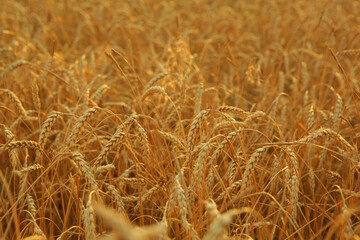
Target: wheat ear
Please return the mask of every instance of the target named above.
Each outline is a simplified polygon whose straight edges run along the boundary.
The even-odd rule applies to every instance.
[[[95,113],[98,108],[99,107],[93,107],[95,108],[91,108],[85,111],[83,115],[80,117],[78,119],[72,132],[67,141],[67,145],[70,146],[73,144],[79,134],[81,129],[84,125],[87,120]]]
[[[213,203],[207,203],[206,206],[208,210],[215,218],[211,224],[208,231],[204,237],[203,240],[216,240],[221,239],[225,231],[225,228],[231,223],[234,216],[242,212],[236,209],[229,210],[229,211],[223,214],[219,214],[216,208],[216,207],[215,203],[211,202]]]
[[[112,136],[105,146],[103,148],[98,156],[95,160],[94,165],[94,167],[97,167],[105,158],[112,148],[122,140],[125,136],[124,130],[124,126],[126,126],[132,123],[133,121],[137,116],[135,115],[131,115],[124,123],[124,124],[119,126],[116,131]]]
[[[78,152],[74,152],[72,155],[74,162],[71,163],[75,163],[81,170],[81,171],[85,176],[85,177],[89,183],[92,191],[95,191],[97,194],[99,189],[100,188],[98,188],[96,180],[93,172],[86,161],[85,160],[82,154]]]
[[[19,114],[25,116],[27,115],[26,111],[23,106],[21,102],[18,97],[17,97],[15,93],[14,93],[8,89],[0,89],[0,91],[4,92],[10,99],[12,103],[14,103],[16,109]]]
[[[28,64],[28,62],[24,60],[16,60],[16,61],[9,65],[0,75],[0,79],[1,79],[7,74],[18,67],[19,67],[23,65]]]
[[[85,235],[85,239],[88,240],[96,240],[95,218],[95,215],[94,210],[92,206],[92,193],[94,192],[91,192],[89,196],[89,198],[87,202],[86,207],[83,211],[82,218],[84,223]]]
[[[190,129],[187,136],[187,149],[190,154],[192,150],[193,149],[196,137],[202,123],[203,122],[210,111],[211,110],[203,110],[198,114],[197,114],[195,118],[193,120],[190,126]]]
[[[267,148],[266,147],[262,147],[255,150],[255,151],[251,156],[248,162],[247,162],[245,171],[243,177],[243,182],[240,190],[242,193],[245,192],[251,187],[252,183],[252,177],[253,175],[256,162],[258,161]]]
[[[40,146],[43,148],[45,145],[47,137],[51,129],[51,128],[55,122],[62,113],[58,112],[52,112],[49,117],[45,120],[41,127],[41,131],[39,136],[39,140],[38,141]]]

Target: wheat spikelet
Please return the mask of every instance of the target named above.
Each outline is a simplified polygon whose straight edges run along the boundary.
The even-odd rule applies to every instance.
[[[187,136],[187,149],[190,154],[194,146],[196,136],[199,130],[202,123],[203,122],[210,111],[211,110],[203,110],[198,114],[196,116],[193,120],[190,126],[190,129]]]
[[[119,178],[118,180],[125,183],[135,186],[138,186],[140,184],[141,186],[145,186],[146,184],[145,180],[141,178]]]
[[[94,192],[91,192],[89,196],[89,198],[87,202],[86,207],[83,211],[82,215],[82,219],[84,224],[85,234],[85,239],[88,240],[96,240],[95,220],[95,215],[94,210],[92,206],[92,193]]]
[[[111,138],[106,144],[103,148],[98,156],[95,160],[94,165],[94,167],[96,167],[104,160],[107,155],[115,145],[119,143],[125,136],[125,133],[122,132],[123,128],[122,126],[119,128],[118,128],[114,135]]]
[[[110,88],[105,84],[101,86],[92,94],[91,98],[94,102],[98,104],[101,98],[106,91],[106,90]]]
[[[336,139],[348,148],[352,150],[353,150],[353,148],[341,135],[330,129],[322,128],[308,135],[303,138],[295,142],[297,143],[302,144],[310,142],[315,140],[319,138],[326,137],[332,137]]]
[[[124,213],[125,213],[125,206],[122,198],[120,194],[116,188],[112,185],[106,183],[106,187],[110,190],[111,194],[115,197],[117,207],[119,212]]]
[[[208,231],[204,237],[203,240],[214,240],[221,239],[223,234],[224,234],[226,226],[230,224],[231,223],[234,216],[240,213],[240,211],[236,209],[229,210],[229,211],[223,214],[219,214],[219,212],[217,211],[215,203],[211,203],[205,204],[208,210],[215,218],[211,224]]]
[[[338,94],[336,94],[336,103],[334,109],[334,117],[333,128],[336,132],[339,127],[341,112],[342,112],[343,102],[341,96]]]
[[[219,193],[218,199],[217,197],[216,202],[218,202],[222,200],[225,196],[226,195],[229,193],[231,193],[240,188],[241,188],[243,180],[240,180],[233,182],[230,186],[225,189],[220,195]]]
[[[250,187],[252,183],[252,175],[253,175],[256,162],[258,161],[267,148],[266,147],[262,147],[255,150],[255,151],[251,156],[246,165],[246,167],[245,171],[243,175],[243,181],[240,192],[246,192]]]
[[[235,121],[223,121],[215,125],[213,129],[213,132],[218,132],[227,128],[237,129],[241,129],[246,127],[246,124],[243,122],[238,122],[234,120]]]
[[[26,194],[26,200],[29,211],[33,216],[35,216],[37,211],[36,208],[35,203],[33,198],[30,194]]]
[[[141,101],[144,101],[146,97],[147,97],[155,93],[159,93],[165,95],[163,96],[168,96],[168,95],[162,87],[157,86],[153,86],[146,90],[146,91],[141,98]]]
[[[310,165],[309,171],[308,174],[309,172],[309,177],[308,179],[310,184],[310,188],[313,195],[315,192],[315,186],[316,188],[315,179],[315,174],[313,169]]]
[[[244,122],[244,125],[247,126],[251,125],[251,123],[253,120],[254,119],[265,116],[266,114],[264,112],[260,111],[255,111],[257,112],[253,112],[249,114],[246,118]]]
[[[343,50],[336,53],[336,55],[344,54],[345,55],[354,55],[360,53],[360,49],[346,49],[348,50]]]
[[[303,98],[303,105],[304,109],[301,110],[303,111],[308,106],[309,102],[309,94],[308,90],[306,90]]]
[[[291,214],[293,219],[297,219],[297,207],[299,196],[299,181],[297,175],[297,174],[299,170],[299,164],[297,158],[297,157],[292,149],[288,148],[287,149],[288,153],[290,157],[292,164],[293,172],[292,170],[291,185],[290,198],[291,206],[291,210],[292,214]]]
[[[195,102],[195,112],[194,112],[196,116],[200,111],[201,109],[202,98],[203,90],[203,83],[200,83],[198,89]]]
[[[242,130],[236,130],[238,131],[234,131],[228,134],[224,140],[220,143],[214,152],[211,157],[211,159],[209,163],[210,165],[214,164],[214,163],[219,157],[222,151],[228,143],[231,143],[239,134],[243,132]]]
[[[33,103],[35,107],[36,110],[39,111],[40,111],[41,107],[41,105],[39,93],[39,88],[37,84],[37,80],[36,79],[32,79],[31,89],[32,91],[32,95]]]
[[[134,122],[138,129],[138,131],[140,135],[141,151],[141,155],[145,154],[145,156],[149,157],[150,155],[150,150],[148,138],[145,130],[136,120],[135,118],[134,121]]]
[[[57,119],[62,113],[58,112],[53,112],[48,117],[43,123],[41,127],[41,131],[39,136],[39,140],[38,141],[40,146],[43,148],[46,142],[47,137],[51,129],[51,128]]]
[[[0,89],[0,91],[4,92],[9,98],[12,103],[14,103],[16,109],[19,114],[25,116],[27,115],[26,111],[23,106],[21,102],[18,97],[17,97],[15,93],[14,93],[8,89]]]
[[[147,191],[144,195],[141,196],[141,201],[138,201],[134,208],[135,212],[136,211],[140,208],[140,205],[144,203],[144,202],[149,200],[154,194],[158,194],[159,193],[161,189],[160,185],[157,185],[148,190]]]
[[[72,74],[66,69],[59,69],[57,70],[61,71],[70,81],[71,86],[75,91],[77,95],[79,93],[79,89],[77,80],[75,79],[73,74]]]
[[[307,129],[310,130],[313,126],[315,122],[315,116],[313,104],[310,108],[308,115],[307,125]]]
[[[33,164],[33,165],[26,167],[23,168],[19,170],[14,170],[14,173],[19,174],[17,175],[21,176],[25,173],[27,173],[27,172],[36,170],[44,168],[42,165],[38,164]]]
[[[224,140],[219,144],[217,148],[212,155],[210,160],[208,164],[211,167],[214,163],[219,157],[222,151],[225,147],[227,143],[231,143],[231,141],[237,137],[241,132],[242,134],[242,130],[238,130],[228,134]],[[209,173],[206,179],[206,184],[208,192],[209,191],[213,183],[214,177],[214,173],[212,169],[210,169]],[[214,139],[216,136],[212,138]]]
[[[133,114],[121,125],[117,128],[116,132],[115,132],[107,143],[103,148],[98,156],[95,160],[94,165],[94,167],[97,167],[105,158],[111,149],[122,140],[125,136],[124,130],[125,126],[130,125],[132,124],[135,119],[136,119],[137,115]]]
[[[229,106],[222,106],[218,108],[217,107],[217,111],[222,112],[228,112],[233,113],[240,116],[245,116],[249,115],[249,113],[240,108]]]
[[[9,156],[11,164],[13,168],[14,169],[18,169],[21,165],[19,158],[18,153],[14,148],[13,150],[9,151]],[[4,124],[0,124],[1,128],[2,127],[6,137],[7,141],[14,140],[15,138],[15,136]]]
[[[279,76],[279,82],[278,86],[279,90],[279,93],[283,93],[284,91],[285,81],[285,77],[284,72],[280,71]]]
[[[127,220],[126,217],[121,214],[116,213],[112,210],[109,209],[102,205],[98,204],[93,204],[93,207],[97,215],[101,217],[103,219],[107,226],[108,226],[114,231],[116,239],[132,240],[143,239],[144,239],[144,236],[139,233]]]
[[[37,150],[41,150],[41,146],[36,142],[31,140],[21,140],[17,141],[13,141],[7,145],[5,149],[6,151],[10,151],[14,149],[21,148],[25,148]]]
[[[180,183],[180,175],[178,174],[175,178],[174,186],[174,190],[176,193],[177,199],[179,206],[181,218],[182,223],[184,227],[187,231],[190,230],[190,226],[188,222],[187,221],[188,211],[188,207],[187,198],[186,200],[185,192],[182,187]]]
[[[152,87],[155,84],[160,80],[167,76],[168,75],[170,74],[167,72],[162,72],[158,74],[153,77],[146,85],[144,89],[145,89],[145,91]]]
[[[174,135],[173,135],[169,133],[158,130],[151,130],[151,132],[154,132],[159,134],[163,137],[172,142],[181,150],[185,150],[185,146],[183,141],[179,138]]]
[[[30,215],[32,224],[33,224],[33,232],[34,234],[39,236],[43,239],[46,239],[46,237],[45,235],[36,222],[35,217],[35,216],[37,212],[35,204],[33,197],[30,194],[26,194],[26,200]]]
[[[79,117],[72,132],[67,141],[67,145],[70,146],[73,144],[79,134],[81,129],[84,125],[87,120],[95,113],[98,108],[96,107],[88,109],[87,109],[81,117]]]
[[[223,177],[226,179],[228,179],[229,184],[233,182],[234,179],[237,172],[237,165],[234,159],[233,161],[231,161],[229,168],[225,176]]]
[[[190,185],[190,189],[194,190],[190,193],[192,193],[190,196],[190,203],[193,203],[194,199],[194,194],[196,194],[197,193],[199,188],[201,187],[204,174],[205,170],[205,165],[206,154],[209,149],[209,145],[211,141],[208,141],[201,149],[197,159],[194,165],[193,174],[193,178]]]
[[[1,79],[7,74],[13,70],[23,65],[28,64],[28,62],[24,60],[16,60],[16,61],[9,65],[0,75],[0,79]]]
[[[43,72],[40,77],[40,79],[43,83],[46,79],[46,77],[48,73],[50,68],[53,61],[53,57],[51,56],[46,62],[44,66],[44,68]]]
[[[95,172],[97,175],[103,173],[103,172],[107,172],[115,169],[115,166],[112,164],[108,164],[106,165],[100,166],[96,168]]]
[[[83,156],[80,152],[73,152],[72,155],[74,162],[72,162],[74,165],[78,167],[85,176],[86,180],[89,182],[91,190],[94,191],[96,192],[94,193],[98,193],[98,186],[93,172],[86,161],[85,160]]]
[[[302,67],[301,72],[303,80],[303,85],[302,89],[305,90],[309,89],[308,88],[309,82],[310,82],[307,69],[307,64],[304,62],[302,62]]]

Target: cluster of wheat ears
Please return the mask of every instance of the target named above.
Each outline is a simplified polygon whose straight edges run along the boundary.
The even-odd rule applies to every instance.
[[[358,151],[360,142],[360,85],[359,81],[360,5],[358,1],[257,0],[247,1],[157,1],[153,0],[133,1],[5,1],[0,6],[0,239],[54,240],[67,239],[295,239],[360,239],[360,160]]]

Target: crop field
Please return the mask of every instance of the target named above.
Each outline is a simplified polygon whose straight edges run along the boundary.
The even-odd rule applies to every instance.
[[[240,0],[184,0],[180,1],[130,0],[44,1],[32,0],[0,1],[0,240],[70,240],[201,239],[207,240],[230,239],[236,240],[265,239],[360,239],[360,2],[349,0]]]

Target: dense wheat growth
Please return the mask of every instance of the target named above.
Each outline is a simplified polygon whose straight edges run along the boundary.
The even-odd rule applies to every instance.
[[[360,61],[360,1],[257,0],[181,1],[130,0],[46,1],[12,1],[2,0],[0,7],[0,240],[129,239],[360,239]]]

